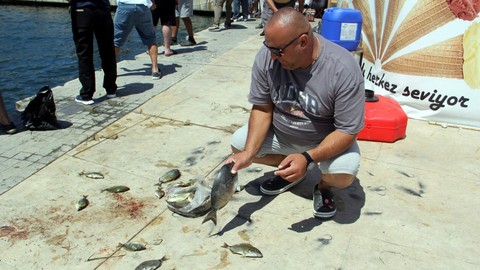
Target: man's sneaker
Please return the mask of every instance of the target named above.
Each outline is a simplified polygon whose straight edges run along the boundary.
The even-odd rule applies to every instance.
[[[271,179],[267,180],[261,184],[260,189],[263,194],[268,195],[277,195],[286,191],[301,182],[307,177],[305,176],[304,176],[300,179],[294,182],[290,182],[278,176],[276,176]]]
[[[259,23],[256,27],[255,25],[255,29],[263,29],[263,26],[261,22],[260,25]]]
[[[78,95],[75,97],[75,101],[78,103],[80,103],[86,105],[90,105],[94,104],[94,103],[93,99],[84,99],[82,96]]]
[[[178,45],[177,38],[171,38],[171,45]]]
[[[152,72],[152,79],[157,80],[162,78],[162,74],[160,70],[156,72]]]
[[[224,22],[224,28],[226,29],[230,29],[232,26],[231,22]]]
[[[193,38],[189,38],[189,39],[183,42],[180,42],[180,45],[183,46],[193,46],[197,44],[195,40]]]
[[[111,93],[113,94],[107,94],[106,97],[108,99],[112,99],[117,97],[116,93]]]
[[[220,30],[220,26],[218,24],[214,24],[208,28],[209,31],[214,32],[219,32]]]
[[[313,196],[313,213],[315,217],[322,218],[329,218],[333,217],[336,213],[336,209],[334,195],[330,190],[326,189],[319,190],[317,184],[314,189]]]
[[[13,122],[11,122],[5,125],[1,124],[0,125],[1,127],[6,134],[13,134],[17,132],[16,127]]]

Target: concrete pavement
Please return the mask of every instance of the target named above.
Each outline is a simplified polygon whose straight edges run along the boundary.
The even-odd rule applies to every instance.
[[[271,176],[272,168],[255,165],[239,172],[239,180],[246,188],[235,195],[228,205],[219,211],[218,224],[202,223],[203,218],[186,218],[173,213],[154,194],[159,176],[172,168],[182,171],[181,182],[193,178],[211,181],[229,153],[231,133],[247,121],[250,106],[247,101],[251,67],[255,53],[261,45],[262,38],[254,27],[258,22],[237,23],[234,29],[217,33],[205,31],[195,34],[199,46],[175,49],[180,53],[172,57],[158,56],[165,77],[155,82],[148,76],[149,60],[146,54],[119,64],[119,98],[104,101],[102,90],[97,93],[98,103],[93,106],[82,106],[72,101],[79,88],[78,80],[53,89],[59,117],[66,129],[42,132],[23,131],[13,136],[0,136],[2,186],[0,224],[0,269],[133,269],[143,261],[168,257],[160,269],[473,269],[479,269],[478,247],[480,218],[477,214],[480,173],[479,165],[480,139],[478,131],[433,125],[423,121],[409,119],[406,138],[394,143],[360,142],[363,157],[357,181],[350,188],[335,191],[339,211],[333,220],[323,221],[313,218],[311,195],[315,180],[315,171],[310,171],[307,180],[290,191],[277,196],[262,196],[258,189],[261,182]],[[262,259],[243,258],[221,247],[225,243],[231,244],[249,242],[263,252]],[[130,252],[117,246],[128,241],[146,244],[147,250]],[[131,190],[118,195],[100,191],[113,185],[127,185]],[[83,195],[88,195],[91,204],[79,213],[74,205]],[[105,179],[90,179],[80,174],[84,171],[96,171],[105,175]]]

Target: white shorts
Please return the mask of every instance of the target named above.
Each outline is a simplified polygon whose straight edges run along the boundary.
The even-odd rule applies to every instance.
[[[193,0],[179,0],[179,5],[176,7],[175,16],[178,17],[182,18],[191,17],[193,16]]]
[[[361,157],[358,145],[356,141],[351,147],[341,154],[329,160],[320,162],[318,165],[320,170],[323,174],[333,174],[344,173],[353,175],[357,175],[359,169]],[[273,128],[271,128],[256,157],[261,157],[267,154],[276,154],[287,155],[296,153],[300,153],[314,148],[318,145],[306,146],[294,145],[286,141],[282,140],[274,133]],[[248,124],[247,124],[237,130],[233,135],[231,145],[240,151],[244,149],[245,144],[248,132]]]

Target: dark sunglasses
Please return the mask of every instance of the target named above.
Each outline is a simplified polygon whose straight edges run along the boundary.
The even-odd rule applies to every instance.
[[[305,33],[301,33],[300,35],[289,42],[282,48],[277,48],[271,47],[267,45],[265,39],[263,42],[264,46],[268,48],[272,53],[279,57],[282,57],[284,53],[283,52],[284,50],[292,44],[299,38],[303,35],[306,34],[310,33],[308,32],[303,32]]]

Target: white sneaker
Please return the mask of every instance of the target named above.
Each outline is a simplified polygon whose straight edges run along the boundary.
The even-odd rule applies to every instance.
[[[112,99],[117,97],[118,96],[114,93],[112,94],[107,94],[106,97],[108,99]]]

